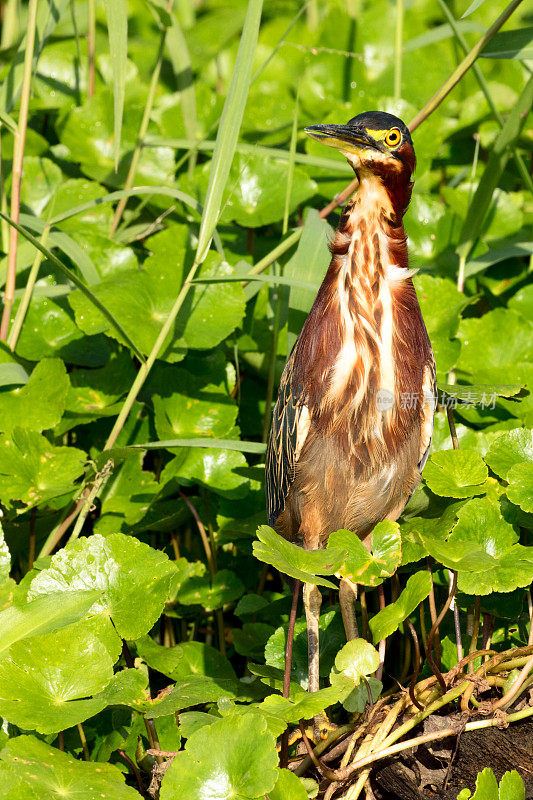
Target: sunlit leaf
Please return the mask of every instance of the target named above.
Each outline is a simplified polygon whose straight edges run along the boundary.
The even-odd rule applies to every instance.
[[[63,362],[58,359],[43,359],[36,366],[25,386],[0,395],[0,429],[4,431],[11,431],[24,420],[25,427],[31,430],[40,431],[54,427],[60,420],[65,407],[67,394],[70,383]]]
[[[463,449],[438,452],[432,455],[428,461],[424,470],[424,478],[429,487],[435,494],[460,498],[473,496],[485,492],[483,486],[488,476],[488,470],[482,459],[475,451]]]
[[[484,58],[504,58],[529,59],[533,58],[533,27],[525,27],[520,29],[503,31],[497,34],[479,55]]]
[[[226,800],[230,796],[236,800],[251,800],[272,791],[278,775],[278,758],[275,747],[275,739],[267,730],[266,721],[258,714],[249,713],[243,716],[228,716],[210,726],[208,739],[200,729],[187,740],[185,751],[178,754],[164,776],[160,791],[161,800],[172,800],[179,795],[192,800],[201,800],[205,795],[204,787],[209,786],[212,800]]]
[[[17,793],[11,796],[20,800],[29,800],[34,797],[40,800],[65,800],[65,786],[71,797],[81,800],[138,800],[138,792],[124,784],[124,775],[112,764],[81,761],[31,736],[22,735],[11,739],[0,752],[0,780],[16,781]]]
[[[457,544],[463,547],[469,547],[472,555],[478,552],[491,557],[492,563],[489,568],[482,571],[460,571],[458,579],[459,590],[471,595],[486,595],[492,591],[507,592],[529,584],[533,579],[533,548],[517,544],[518,536],[511,525],[505,521],[497,504],[485,497],[472,499],[458,511],[458,522],[447,540],[451,546]]]
[[[276,783],[274,787],[269,793],[270,800],[307,800],[308,796],[306,791],[300,779],[294,773],[287,769],[280,769],[278,775]]]
[[[35,636],[59,629],[81,619],[100,596],[100,591],[96,589],[90,589],[59,594],[54,593],[38,597],[33,600],[22,605],[12,605],[8,608],[0,612],[0,654],[14,643],[22,639]]]
[[[401,561],[401,539],[398,523],[388,520],[376,524],[371,535],[371,552],[365,547],[356,534],[345,530],[336,531],[331,534],[327,546],[347,552],[347,557],[338,572],[355,583],[367,586],[379,586],[386,577],[390,577],[396,570]]]
[[[304,582],[336,588],[332,582],[322,576],[327,575],[333,575],[341,566],[345,557],[345,550],[333,547],[323,550],[306,550],[284,539],[270,527],[263,525],[258,529],[257,534],[258,541],[254,542],[253,547],[254,554],[258,559],[274,566],[281,572]]]
[[[41,571],[32,581],[28,595],[30,599],[45,594],[83,589],[99,588],[104,595],[93,607],[92,613],[106,617],[110,616],[120,635],[126,638],[135,639],[146,633],[160,615],[169,590],[169,583],[175,569],[167,556],[132,537],[117,533],[104,537],[97,534],[76,541],[53,556],[49,567]],[[142,591],[143,603],[137,603],[138,593]]]
[[[533,462],[533,431],[521,428],[513,429],[515,430],[502,432],[494,441],[491,445],[485,457],[485,459],[490,468],[501,478],[506,479],[510,469],[516,465],[526,461]]]
[[[509,471],[507,475],[507,481],[510,483],[506,490],[508,498],[514,503],[518,505],[526,512],[533,512],[533,462],[529,461],[515,464]]]
[[[72,492],[74,481],[82,474],[86,457],[84,452],[76,448],[51,445],[46,437],[37,432],[16,427],[9,435],[1,436],[0,447],[0,492],[4,504],[8,506],[15,500],[22,502],[27,508],[39,505],[49,500]]]
[[[26,730],[36,730],[41,733],[53,733],[70,727],[100,712],[106,706],[105,699],[89,697],[103,690],[113,677],[113,665],[120,653],[120,639],[101,636],[98,620],[84,621],[60,630],[20,641],[10,646],[9,653],[0,660],[0,714],[10,722]]]

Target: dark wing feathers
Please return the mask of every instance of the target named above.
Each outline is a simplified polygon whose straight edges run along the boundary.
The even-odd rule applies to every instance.
[[[273,411],[271,428],[266,457],[266,493],[269,524],[273,525],[277,517],[284,508],[287,495],[294,476],[298,428],[298,423],[303,407],[303,388],[296,385],[293,372],[294,350],[288,360],[281,378],[277,401]]]

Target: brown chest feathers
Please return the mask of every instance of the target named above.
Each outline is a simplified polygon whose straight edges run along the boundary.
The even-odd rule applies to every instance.
[[[332,261],[288,364],[298,396],[293,478],[284,507],[275,523],[278,531],[288,538],[315,547],[325,543],[330,532],[344,527],[365,538],[377,522],[386,517],[397,518],[419,480],[419,464],[431,440],[433,408],[426,396],[433,392],[434,364],[430,345],[407,264],[406,237],[400,220],[380,179],[373,176],[362,180],[357,194],[345,211],[331,247]]]

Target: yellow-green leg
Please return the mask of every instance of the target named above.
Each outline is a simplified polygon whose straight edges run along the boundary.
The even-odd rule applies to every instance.
[[[355,608],[355,604],[357,599],[357,584],[344,577],[340,582],[339,597],[342,617],[347,639],[349,641],[359,637]]]
[[[320,590],[314,584],[304,583],[303,596],[307,624],[308,644],[308,692],[314,692],[319,690],[319,620],[322,598]],[[317,742],[320,740],[320,730],[325,720],[325,716],[322,714],[314,717],[314,737]]]

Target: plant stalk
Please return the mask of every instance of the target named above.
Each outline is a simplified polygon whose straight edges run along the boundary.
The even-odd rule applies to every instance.
[[[11,216],[18,224],[20,212],[20,194],[26,134],[28,118],[35,36],[37,8],[38,0],[29,0],[25,55],[17,134],[14,141],[11,200]],[[7,337],[15,289],[18,236],[18,232],[15,228],[11,227],[3,313],[0,324],[0,339],[5,341]]]

